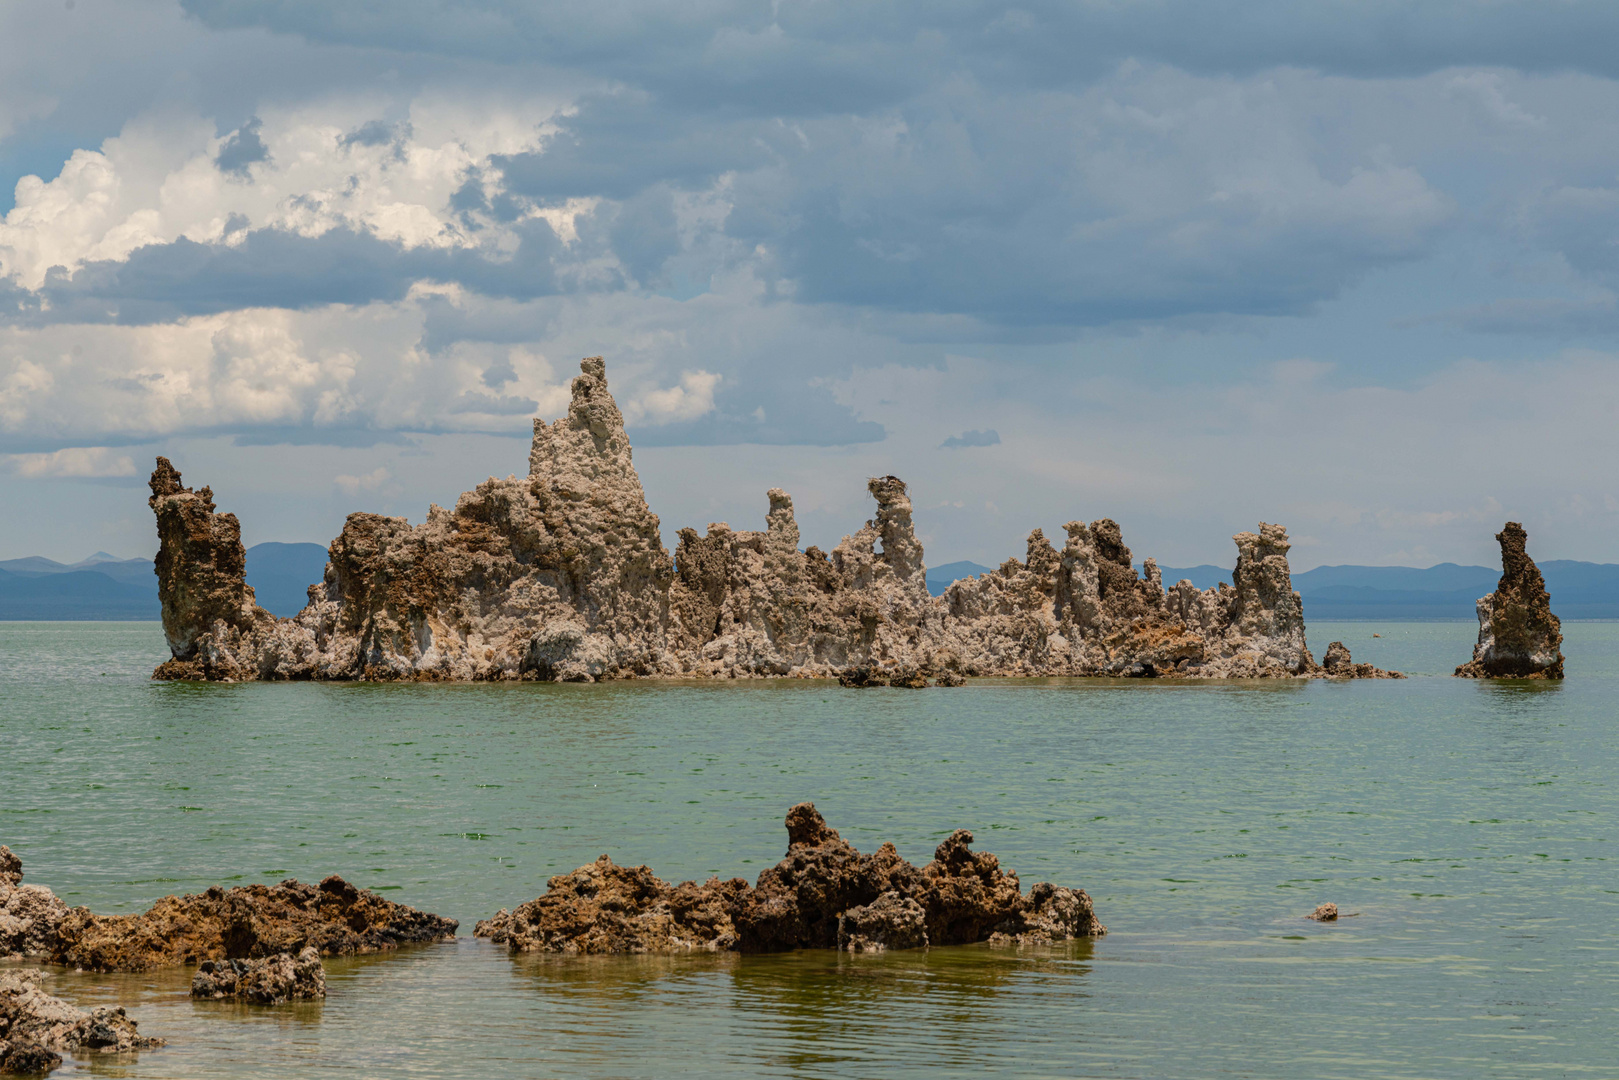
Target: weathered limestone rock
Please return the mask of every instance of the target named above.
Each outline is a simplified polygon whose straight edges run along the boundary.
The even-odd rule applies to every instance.
[[[1507,522],[1497,537],[1502,553],[1503,573],[1496,590],[1476,602],[1480,629],[1472,661],[1457,668],[1454,675],[1466,678],[1558,679],[1564,678],[1560,620],[1551,612],[1549,598],[1541,572],[1526,552],[1527,534],[1519,522]]]
[[[1369,664],[1354,662],[1349,649],[1339,640],[1330,643],[1323,657],[1322,668],[1327,677],[1337,679],[1345,678],[1400,679],[1406,678],[1402,673],[1386,671]]]
[[[236,518],[216,512],[209,488],[193,493],[166,459],[160,459],[151,484],[162,547],[157,564],[172,659],[153,674],[174,679],[593,680],[641,676],[732,677],[837,677],[858,686],[954,685],[965,675],[1065,675],[1298,678],[1323,676],[1305,646],[1301,604],[1291,587],[1285,529],[1269,524],[1238,536],[1233,585],[1200,592],[1184,581],[1167,592],[1152,559],[1138,576],[1115,521],[1070,522],[1061,553],[1036,529],[1024,557],[930,597],[906,483],[890,475],[869,480],[876,515],[827,554],[812,546],[802,551],[790,496],[773,488],[764,531],[682,529],[673,560],[661,543],[658,518],[648,508],[601,357],[583,360],[567,416],[551,424],[536,419],[528,476],[487,480],[459,498],[453,511],[431,506],[422,525],[371,514],[350,514],[305,609],[293,619],[275,619],[252,602]]]
[[[762,873],[753,888],[741,879],[669,886],[646,867],[618,867],[605,855],[592,864],[550,879],[546,895],[478,923],[474,934],[506,945],[511,952],[616,953],[662,953],[701,950],[778,951],[806,947],[840,948],[858,952],[983,941],[996,933],[1053,941],[1104,934],[1085,892],[1041,884],[1023,897],[1015,874],[1002,871],[994,854],[971,852],[972,833],[959,829],[937,848],[934,860],[920,869],[901,858],[892,844],[884,843],[874,855],[862,855],[828,826],[811,803],[801,804],[788,811],[788,856]]]
[[[725,882],[713,879],[700,886],[690,881],[672,887],[643,866],[620,867],[604,854],[594,863],[549,879],[545,895],[475,925],[475,935],[505,944],[511,952],[604,953],[661,953],[726,950],[735,946],[736,936],[730,913],[732,897],[748,887],[740,878]]]
[[[1339,910],[1337,905],[1331,901],[1318,906],[1307,918],[1316,921],[1336,921],[1339,917]]]
[[[84,907],[73,909],[58,925],[50,959],[56,963],[94,971],[141,971],[208,960],[254,959],[301,951],[306,945],[327,956],[383,951],[408,943],[441,941],[453,937],[458,923],[386,899],[332,875],[314,887],[289,878],[273,886],[257,884],[226,889],[215,886],[200,894],[162,897],[149,911],[137,915],[97,916]]]
[[[22,884],[22,862],[6,846],[0,846],[0,958],[50,955],[55,945],[57,927],[69,913],[69,907],[49,889],[41,886]]]
[[[326,982],[319,954],[313,946],[306,946],[295,956],[286,952],[255,959],[204,960],[192,980],[191,997],[211,1000],[226,999],[268,1005],[282,1004],[294,1000],[312,1000],[326,997]]]
[[[44,972],[34,968],[0,970],[0,1073],[40,1073],[61,1065],[61,1052],[100,1054],[126,1053],[164,1045],[164,1039],[138,1035],[137,1024],[122,1007],[100,1007],[88,1012],[44,991]]]
[[[217,513],[209,487],[196,492],[182,486],[180,474],[166,458],[159,457],[150,481],[152,495],[148,502],[156,517],[160,546],[155,562],[164,630],[173,658],[154,673],[157,678],[231,680],[254,677],[258,660],[257,638],[274,625],[274,617],[256,605],[253,589],[245,583],[245,550],[240,540],[240,526],[234,515]]]

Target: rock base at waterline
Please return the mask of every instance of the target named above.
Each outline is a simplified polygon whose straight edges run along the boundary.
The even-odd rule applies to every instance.
[[[315,887],[290,878],[274,885],[212,887],[200,894],[162,897],[146,913],[100,917],[85,907],[70,908],[45,887],[21,884],[21,861],[6,848],[0,847],[0,955],[37,956],[62,965],[93,971],[139,971],[215,960],[264,958],[283,953],[296,955],[308,945],[324,956],[377,952],[408,944],[452,939],[459,923],[384,898],[332,874]]]
[[[997,935],[1009,940],[1049,942],[1105,934],[1086,892],[1042,883],[1023,896],[1016,874],[1002,870],[994,854],[971,851],[972,833],[959,829],[937,847],[933,861],[919,868],[900,857],[892,844],[884,843],[875,854],[863,855],[829,827],[811,803],[803,803],[788,811],[788,855],[750,886],[741,878],[669,885],[645,867],[620,867],[605,856],[571,873],[551,878],[545,895],[477,924],[474,934],[506,945],[512,952],[603,953],[665,953],[703,950],[765,952],[814,947],[864,952],[986,941]]]
[[[286,953],[255,959],[208,960],[201,964],[191,984],[191,997],[212,1000],[229,1000],[268,1005],[282,1004],[290,1001],[322,999],[326,997],[326,982],[319,954],[312,946],[306,946],[296,956]]]
[[[61,1053],[117,1054],[163,1046],[164,1039],[139,1035],[137,1022],[121,1007],[98,1007],[88,1012],[44,991],[45,973],[37,969],[24,968],[0,971],[0,1073],[43,1073],[61,1064]]]

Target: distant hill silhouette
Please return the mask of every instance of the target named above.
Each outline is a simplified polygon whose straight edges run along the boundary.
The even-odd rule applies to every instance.
[[[65,564],[40,556],[0,561],[0,620],[156,620],[161,616],[154,565],[150,559],[120,559],[100,552],[78,563]],[[307,586],[322,581],[327,555],[322,545],[306,543],[272,543],[258,544],[247,550],[247,581],[254,587],[259,604],[279,616],[292,616],[305,606]]]
[[[247,551],[247,583],[254,588],[258,604],[278,616],[294,616],[306,606],[308,586],[322,581],[328,557],[327,549],[320,544],[266,542],[254,546]]]
[[[1356,566],[1324,566],[1293,575],[1294,588],[1301,593],[1306,621],[1371,620],[1474,620],[1476,599],[1493,590],[1501,571],[1487,567],[1445,563],[1427,568]],[[0,561],[0,620],[156,620],[160,613],[152,561],[148,559],[122,559],[100,552],[72,565],[39,556]],[[247,578],[261,606],[279,616],[293,616],[305,606],[308,586],[322,581],[328,552],[319,544],[267,542],[247,549]],[[1619,565],[1552,559],[1540,564],[1555,611],[1563,619],[1619,618]],[[990,572],[994,569],[968,560],[929,568],[925,577],[930,594],[938,596],[957,579]],[[1166,587],[1184,578],[1202,590],[1230,580],[1230,570],[1208,564],[1187,568],[1161,567]]]

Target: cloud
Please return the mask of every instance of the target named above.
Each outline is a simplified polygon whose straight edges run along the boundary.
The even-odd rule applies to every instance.
[[[260,137],[262,121],[255,115],[245,124],[230,135],[221,146],[214,160],[220,171],[240,179],[246,179],[250,165],[268,161],[270,156],[268,148]]]
[[[864,104],[895,93],[929,61],[1005,82],[1056,84],[1084,78],[1129,58],[1165,62],[1199,72],[1242,75],[1288,65],[1362,77],[1412,76],[1461,65],[1504,65],[1539,71],[1573,69],[1613,76],[1619,67],[1606,45],[1619,31],[1619,13],[1601,0],[1565,0],[1552,6],[1530,0],[1335,0],[1303,6],[1279,0],[1151,0],[1144,2],[1035,0],[1012,9],[984,0],[943,6],[914,0],[855,11],[832,4],[774,5],[761,0],[718,0],[669,6],[652,1],[561,8],[512,0],[408,0],[368,9],[309,0],[182,0],[186,11],[212,28],[263,27],[320,41],[538,65],[592,66],[675,93],[706,99],[719,93],[775,110],[785,86],[805,89],[799,104],[847,107],[850,82]]]
[[[336,489],[345,495],[352,498],[363,492],[376,492],[382,490],[392,478],[392,473],[385,467],[380,467],[362,476],[338,475],[333,478],[333,484]]]
[[[956,449],[961,448],[984,447],[998,445],[1002,442],[996,430],[992,429],[985,430],[965,430],[961,435],[948,437],[940,444],[940,448]]]
[[[667,388],[647,390],[621,404],[627,425],[653,425],[693,420],[715,410],[714,393],[721,380],[721,376],[710,371],[683,371],[678,385]]]
[[[8,470],[20,476],[32,479],[71,479],[129,477],[137,475],[132,458],[107,447],[72,447],[48,453],[31,453],[0,455],[0,460]]]

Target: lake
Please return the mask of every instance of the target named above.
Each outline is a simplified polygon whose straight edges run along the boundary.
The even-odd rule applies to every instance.
[[[190,1001],[188,970],[114,976],[55,971],[48,988],[82,1006],[117,1001],[170,1046],[121,1062],[70,1060],[56,1076],[158,1077],[847,1076],[1340,1077],[1619,1076],[1619,622],[1565,623],[1566,683],[1483,683],[1440,677],[1340,684],[981,679],[959,690],[847,690],[822,682],[445,685],[180,684],[147,680],[166,650],[156,623],[0,623],[0,839],[22,857],[28,880],[102,913],[138,912],[162,894],[331,873],[463,923],[457,942],[328,963],[327,1001],[272,1009]],[[772,956],[517,958],[470,936],[473,921],[541,894],[547,878],[609,853],[619,863],[647,863],[666,879],[757,875],[786,851],[785,810],[806,799],[863,852],[889,840],[918,865],[953,828],[965,827],[1023,879],[1087,888],[1110,934],[1096,942],[1018,951],[969,946],[854,958],[829,951]],[[1441,677],[1470,657],[1474,623],[1320,624],[1309,631],[1316,656],[1339,637],[1360,661]],[[1356,917],[1319,925],[1302,917],[1328,899]]]

